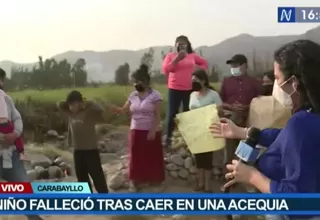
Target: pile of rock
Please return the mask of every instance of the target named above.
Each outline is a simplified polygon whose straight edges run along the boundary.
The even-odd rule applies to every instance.
[[[179,132],[175,131],[173,135],[172,142],[172,144],[173,152],[167,153],[166,157],[164,159],[166,163],[166,169],[170,176],[174,178],[177,178],[190,181],[194,181],[196,178],[197,170],[193,156],[189,151],[187,146],[183,138]],[[217,167],[213,168],[213,176],[218,179],[221,178],[221,169],[217,169]]]
[[[193,159],[190,153],[184,148],[180,148],[180,149],[173,153],[168,153],[164,159],[166,163],[166,169],[171,177],[176,178],[180,178],[186,180],[190,180],[192,181],[196,179],[197,168],[195,167]]]
[[[101,137],[101,141],[98,142],[98,147],[100,152],[103,153],[123,153],[123,151],[127,149],[127,133],[122,131],[112,131],[107,133]]]
[[[62,135],[61,135],[55,130],[48,130],[47,133],[47,138],[51,139],[60,140],[65,140],[66,138],[66,134]]]
[[[56,157],[53,161],[44,155],[40,154],[32,154],[32,153],[26,155],[26,160],[24,160],[24,166],[31,181],[37,180],[50,179],[50,180],[57,179],[61,179],[69,175],[71,175],[72,165],[68,163],[61,157]]]

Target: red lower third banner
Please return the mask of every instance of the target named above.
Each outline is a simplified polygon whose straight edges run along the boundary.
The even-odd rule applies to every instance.
[[[30,183],[24,182],[4,182],[0,183],[0,193],[2,194],[6,193],[11,194],[18,194],[18,193],[22,194],[26,194],[33,193],[32,187]]]

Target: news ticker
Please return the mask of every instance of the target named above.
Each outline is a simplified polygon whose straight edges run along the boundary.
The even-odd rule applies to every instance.
[[[259,194],[255,193],[243,194],[177,194],[128,194],[122,193],[100,194],[91,194],[87,183],[60,182],[61,183],[38,183],[0,183],[0,215],[104,215],[173,215],[177,214],[190,215],[224,215],[228,214],[249,215],[264,215],[268,214],[275,215],[320,215],[320,194]]]
[[[320,215],[320,194],[258,194],[254,193],[246,194],[177,194],[136,194],[115,193],[111,194],[2,194],[0,197],[0,215],[101,215],[173,215],[177,214],[186,215],[225,215],[229,214],[244,215]]]

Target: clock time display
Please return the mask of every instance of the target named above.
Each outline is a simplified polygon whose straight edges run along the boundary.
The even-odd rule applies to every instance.
[[[320,22],[320,7],[312,7],[314,8],[308,7],[297,7],[296,10],[295,15],[296,13],[296,22],[308,22],[306,23]]]

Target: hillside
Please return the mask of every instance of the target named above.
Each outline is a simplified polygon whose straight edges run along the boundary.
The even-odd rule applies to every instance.
[[[213,46],[202,46],[195,49],[197,51],[201,50],[203,55],[208,61],[210,65],[216,64],[223,71],[228,71],[228,67],[225,65],[225,61],[235,53],[242,53],[246,55],[250,61],[255,53],[256,59],[271,63],[273,51],[280,46],[288,42],[299,39],[309,39],[320,43],[320,25],[319,27],[312,29],[301,35],[275,36],[267,36],[257,37],[246,34],[242,34],[225,40]],[[117,67],[125,62],[130,64],[131,69],[135,69],[139,64],[141,55],[148,50],[148,48],[136,51],[126,50],[112,50],[104,52],[86,51],[68,51],[54,56],[56,60],[66,59],[73,63],[78,58],[84,58],[87,62],[87,66],[90,80],[112,81],[114,77],[114,73]],[[152,46],[155,50],[155,55],[154,68],[159,69],[161,65],[161,51],[167,52],[170,48],[170,46]],[[6,60],[0,62],[0,67],[5,69],[9,73],[13,65],[22,65],[11,61]],[[35,64],[23,64],[24,66],[29,67]]]

